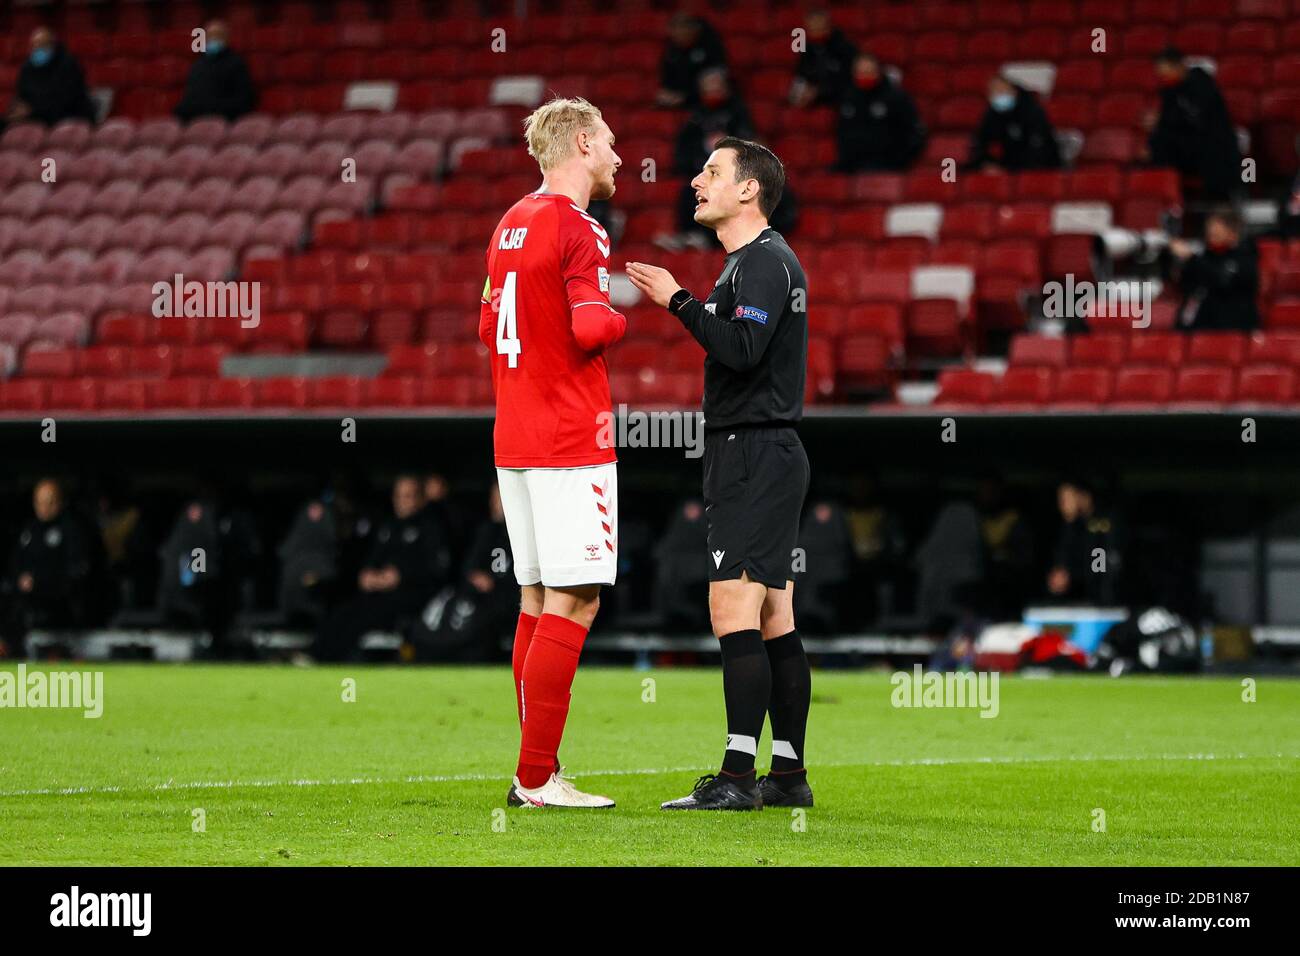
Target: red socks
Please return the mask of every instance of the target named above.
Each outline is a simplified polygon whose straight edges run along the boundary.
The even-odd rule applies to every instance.
[[[522,740],[517,775],[523,788],[532,789],[543,785],[555,770],[558,750],[568,713],[571,687],[587,632],[586,628],[561,616],[545,613],[537,620],[517,684],[522,722]],[[515,647],[516,661],[519,651],[518,635]]]
[[[519,716],[521,728],[523,713],[521,691],[521,683],[523,676],[524,664],[538,618],[534,616],[521,612],[519,616],[513,644],[512,661],[513,677],[517,703],[517,712]]]

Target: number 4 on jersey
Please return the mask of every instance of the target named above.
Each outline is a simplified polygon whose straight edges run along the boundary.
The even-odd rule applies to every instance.
[[[508,368],[517,368],[521,345],[517,332],[516,305],[516,271],[507,273],[499,301],[498,320],[496,332],[496,354],[508,356]]]

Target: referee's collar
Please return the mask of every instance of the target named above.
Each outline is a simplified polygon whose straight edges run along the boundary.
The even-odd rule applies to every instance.
[[[728,257],[737,255],[754,245],[767,240],[778,234],[770,224],[749,242],[728,253]]]

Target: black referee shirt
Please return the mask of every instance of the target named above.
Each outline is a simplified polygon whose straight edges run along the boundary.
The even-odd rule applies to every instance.
[[[669,307],[706,351],[703,410],[707,430],[745,425],[791,425],[802,418],[807,352],[807,283],[802,267],[783,237],[769,226],[748,244],[729,254],[719,279],[705,303],[679,294]]]

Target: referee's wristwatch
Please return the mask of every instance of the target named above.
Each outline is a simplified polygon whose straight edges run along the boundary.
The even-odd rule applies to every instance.
[[[670,299],[667,308],[674,315],[678,315],[680,311],[693,297],[689,291],[683,288],[674,293]]]

